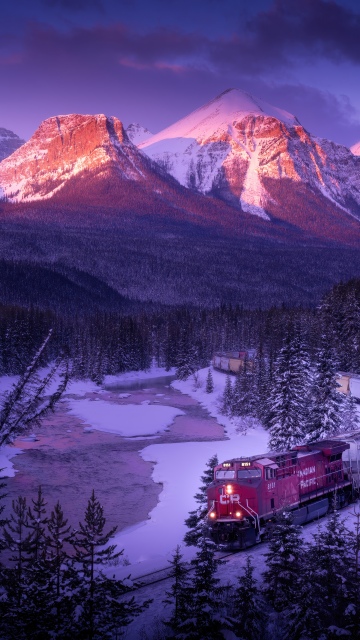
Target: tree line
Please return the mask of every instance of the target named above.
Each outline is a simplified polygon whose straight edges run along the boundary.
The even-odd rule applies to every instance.
[[[23,363],[29,361],[51,328],[52,336],[46,359],[54,359],[66,351],[71,359],[73,376],[101,381],[105,375],[149,368],[152,362],[167,369],[176,366],[179,377],[185,378],[198,368],[207,366],[214,352],[254,347],[257,351],[257,388],[261,395],[263,386],[272,383],[275,363],[288,335],[292,340],[297,332],[304,353],[314,362],[323,346],[329,345],[333,366],[342,370],[360,373],[360,280],[353,280],[332,289],[316,310],[299,308],[272,308],[264,310],[247,310],[237,306],[224,305],[214,308],[188,306],[174,307],[161,307],[157,310],[129,313],[99,311],[91,315],[67,317],[51,311],[44,311],[34,308],[26,309],[11,305],[0,305],[0,375],[18,374],[22,372]],[[252,403],[246,388],[241,393],[249,398],[245,401]]]

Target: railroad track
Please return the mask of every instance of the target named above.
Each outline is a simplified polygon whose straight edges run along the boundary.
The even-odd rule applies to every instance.
[[[149,573],[139,577],[134,580],[134,586],[133,590],[139,591],[143,588],[165,581],[173,577],[172,567],[169,566]],[[221,560],[237,554],[240,551],[235,551],[233,552],[225,553],[217,552],[216,558]],[[194,568],[190,562],[185,562],[185,567],[186,571],[190,573]]]

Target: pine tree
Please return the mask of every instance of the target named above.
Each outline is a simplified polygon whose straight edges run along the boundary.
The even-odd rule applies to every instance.
[[[4,614],[2,618],[2,631],[4,638],[12,637],[24,640],[28,637],[28,622],[26,610],[27,606],[27,597],[29,586],[29,578],[27,570],[29,559],[31,540],[31,533],[27,530],[28,520],[26,498],[20,497],[12,502],[12,511],[8,522],[3,529],[3,536],[4,548],[8,555],[7,567],[2,570],[2,582]]]
[[[47,561],[48,587],[52,601],[51,616],[49,623],[50,628],[56,637],[70,638],[75,636],[76,604],[76,598],[72,597],[71,585],[77,584],[76,568],[72,559],[67,552],[65,546],[69,541],[71,528],[64,516],[62,508],[59,502],[57,502],[48,520],[46,537],[47,547]]]
[[[291,602],[288,610],[284,612],[287,632],[285,636],[286,640],[297,640],[329,638],[335,638],[339,636],[350,636],[346,629],[348,622],[346,615],[349,594],[350,564],[350,550],[349,535],[336,510],[327,521],[324,528],[316,533],[312,544],[305,546],[304,553],[306,558],[299,582],[297,598]]]
[[[119,600],[129,589],[121,581],[109,578],[103,573],[102,568],[117,559],[124,551],[116,551],[116,545],[110,545],[109,541],[116,531],[116,527],[105,533],[104,529],[106,522],[102,508],[93,491],[87,505],[83,522],[79,523],[79,529],[71,540],[75,550],[75,560],[78,567],[78,574],[75,583],[75,595],[80,612],[78,623],[81,633],[79,637],[88,640],[112,640],[114,632],[118,632],[125,626],[148,605],[149,601],[140,605],[136,604],[133,598],[127,601]]]
[[[5,393],[2,397],[0,415],[0,446],[10,442],[22,431],[35,425],[39,425],[43,417],[52,411],[66,388],[69,378],[68,364],[64,363],[62,359],[58,358],[54,365],[44,377],[39,377],[38,370],[41,365],[45,350],[51,337],[51,330],[30,363],[11,390]],[[55,376],[60,373],[60,382],[55,392],[47,396],[48,389]]]
[[[211,370],[209,367],[206,381],[206,386],[205,390],[208,395],[214,391],[214,386],[213,379],[211,371]]]
[[[288,329],[282,348],[275,364],[274,378],[271,393],[269,422],[270,440],[270,447],[277,450],[288,449],[302,442],[305,434],[309,430],[307,412],[310,385],[309,374],[309,368],[305,361],[305,353],[298,333]]]
[[[341,425],[340,426],[340,433],[349,433],[356,430],[358,428],[359,420],[357,409],[357,404],[350,392],[343,400],[341,405],[340,416]]]
[[[224,390],[222,398],[221,411],[224,415],[231,417],[233,410],[233,390],[229,373],[226,378]]]
[[[328,336],[322,335],[322,345],[318,352],[317,359],[317,366],[312,406],[311,425],[305,439],[310,442],[319,440],[338,433],[341,429],[341,405],[343,401],[341,394],[337,391],[336,372],[336,360],[334,350]]]
[[[189,516],[185,521],[186,526],[191,530],[184,535],[184,541],[187,546],[197,546],[203,535],[203,524],[208,510],[207,493],[207,489],[213,480],[214,478],[214,469],[219,463],[217,455],[215,453],[206,464],[206,467],[203,474],[200,479],[202,483],[198,491],[194,496],[195,501],[199,504],[198,508],[190,512],[189,511]]]
[[[315,534],[312,560],[314,564],[315,570],[312,581],[313,596],[322,599],[322,622],[324,628],[336,627],[340,630],[344,630],[346,625],[345,614],[348,598],[348,582],[350,562],[350,552],[351,546],[349,534],[339,512],[335,510],[327,520],[324,529]]]
[[[219,586],[219,579],[215,577],[216,572],[222,561],[215,559],[213,546],[202,536],[198,551],[191,563],[194,568],[194,573],[186,600],[186,608],[183,619],[179,622],[178,629],[172,637],[177,639],[198,640],[219,640],[224,637],[223,630],[230,627],[230,623],[226,618],[222,609],[222,595],[225,589]]]
[[[300,576],[302,565],[302,548],[303,544],[299,527],[293,524],[292,514],[289,512],[284,512],[278,516],[271,530],[268,551],[265,555],[267,568],[264,574],[264,592],[270,603],[274,607],[275,611],[280,612],[284,611],[288,606],[296,601]]]
[[[171,566],[171,574],[173,581],[170,590],[165,592],[167,597],[162,601],[166,604],[173,606],[173,611],[170,619],[165,621],[165,625],[170,628],[173,633],[177,632],[182,622],[186,619],[190,586],[189,579],[188,569],[182,561],[183,556],[180,551],[180,546],[178,545],[172,557]]]
[[[254,567],[251,561],[251,556],[247,556],[244,573],[238,579],[238,585],[235,591],[232,602],[231,615],[232,629],[239,640],[262,640],[265,634],[266,618],[266,609],[264,599],[253,576]]]

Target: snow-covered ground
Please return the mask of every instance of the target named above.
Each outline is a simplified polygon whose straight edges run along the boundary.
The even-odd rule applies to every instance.
[[[167,429],[177,415],[183,415],[184,412],[176,408],[166,406],[141,404],[143,405],[128,404],[124,405],[112,404],[101,399],[95,404],[94,400],[86,399],[80,400],[70,400],[68,404],[70,413],[80,418],[97,430],[113,433],[127,437],[142,436],[149,436],[157,434]]]

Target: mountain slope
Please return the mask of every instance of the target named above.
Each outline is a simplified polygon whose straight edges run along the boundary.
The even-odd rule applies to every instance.
[[[346,147],[312,137],[300,124],[295,116],[276,108],[237,89],[226,91],[203,107],[140,144],[139,148],[163,167],[183,185],[201,192],[215,195],[249,213],[269,219],[269,212],[276,217],[276,212],[286,210],[286,200],[274,201],[274,194],[269,194],[265,181],[286,179],[288,190],[301,184],[316,192],[321,200],[324,196],[340,214],[342,210],[360,219],[360,159],[355,157]],[[292,223],[296,223],[289,210],[285,218]]]
[[[15,151],[22,145],[26,142],[21,138],[11,131],[4,128],[0,128],[0,161],[11,155]]]
[[[126,134],[133,144],[138,145],[154,135],[147,129],[137,123],[131,123],[126,129]]]
[[[359,156],[360,156],[360,141],[359,141],[350,148],[350,149],[354,155]]]
[[[171,219],[197,225],[225,228],[242,234],[247,231],[255,235],[273,234],[271,230],[265,231],[260,228],[259,221],[255,221],[218,201],[190,191],[183,187],[172,177],[133,145],[127,136],[122,124],[118,119],[101,114],[96,116],[75,114],[55,117],[44,121],[29,141],[0,163],[0,188],[6,200],[1,207],[4,217],[8,220],[21,217],[65,224],[122,225],[125,219],[136,225],[140,218],[156,219]]]

